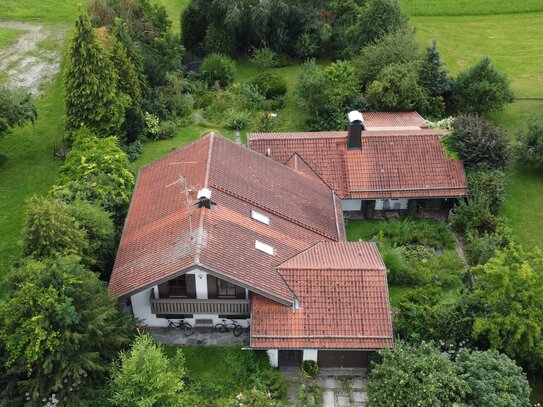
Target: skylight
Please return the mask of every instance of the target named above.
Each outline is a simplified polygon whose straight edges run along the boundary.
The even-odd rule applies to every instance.
[[[255,242],[255,249],[259,250],[270,255],[275,255],[275,248],[269,245],[264,243],[257,240]]]
[[[267,225],[270,225],[270,218],[267,216],[259,212],[252,210],[251,211],[251,218]]]

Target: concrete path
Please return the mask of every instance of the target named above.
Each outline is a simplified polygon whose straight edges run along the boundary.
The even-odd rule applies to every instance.
[[[247,346],[249,343],[249,333],[244,332],[241,336],[235,337],[231,331],[222,333],[218,332],[203,332],[197,331],[193,334],[189,336],[185,336],[184,330],[174,328],[170,329],[166,328],[148,328],[149,332],[154,339],[161,343],[170,345],[191,346]]]
[[[287,383],[289,402],[289,406],[294,407],[296,405],[299,387],[303,385],[308,386],[316,386],[322,389],[323,400],[322,407],[364,407],[367,401],[364,377],[365,373],[365,369],[321,369],[316,379],[312,380],[303,378],[299,368],[283,368],[281,371]]]

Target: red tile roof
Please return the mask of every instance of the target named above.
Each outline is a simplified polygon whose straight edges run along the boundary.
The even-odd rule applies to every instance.
[[[226,139],[211,133],[203,138],[156,161],[141,169],[138,178],[110,282],[110,292],[116,296],[126,296],[171,278],[193,267],[202,268],[271,298],[287,303],[292,301],[293,294],[284,280],[275,269],[277,265],[317,242],[325,240],[345,240],[339,200],[320,179],[302,174]],[[212,200],[218,204],[211,209],[195,207],[197,192],[205,186],[212,190]],[[275,247],[277,255],[273,256],[255,250],[255,239]],[[272,218],[269,226],[250,218],[252,208]]]
[[[411,112],[362,112],[365,126],[368,130],[384,128],[407,128],[405,127],[414,128],[423,128],[427,127],[427,122],[418,112],[415,111]]]
[[[359,198],[364,199],[397,198],[459,197],[468,195],[463,162],[449,158],[442,148],[440,139],[446,132],[439,130],[415,130],[363,131],[362,136],[362,150],[347,150],[347,132],[255,133],[248,135],[249,147],[259,153],[269,149],[271,159],[284,163],[295,153],[299,154],[303,159],[342,198]]]
[[[389,299],[385,267],[374,243],[362,242],[322,242],[310,248],[279,266],[279,272],[297,296],[302,307],[295,310],[258,295],[253,296],[252,309],[251,348],[308,348],[331,349],[377,349],[391,347],[393,343]]]

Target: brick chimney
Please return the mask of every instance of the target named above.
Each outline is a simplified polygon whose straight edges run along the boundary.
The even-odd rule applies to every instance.
[[[362,132],[364,129],[364,123],[362,114],[358,111],[352,111],[348,113],[349,126],[348,127],[348,136],[347,145],[348,149],[357,150],[362,150]]]

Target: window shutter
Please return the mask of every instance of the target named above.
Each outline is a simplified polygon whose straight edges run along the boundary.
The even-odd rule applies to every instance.
[[[197,277],[193,274],[188,274],[187,273],[186,278],[187,297],[195,299],[196,297],[196,286],[195,277]]]
[[[158,285],[159,298],[168,298],[169,296],[169,282],[167,281]]]
[[[245,288],[241,287],[236,285],[235,292],[236,299],[245,299]]]
[[[207,276],[208,297],[210,299],[214,299],[218,298],[217,285],[217,278],[209,274]]]

